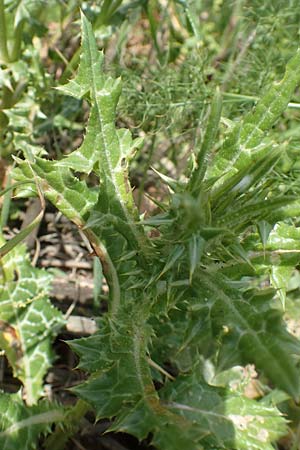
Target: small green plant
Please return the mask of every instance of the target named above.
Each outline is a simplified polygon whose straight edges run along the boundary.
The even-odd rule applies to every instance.
[[[115,112],[121,91],[121,82],[102,73],[103,54],[98,51],[91,25],[83,15],[81,57],[76,76],[60,89],[61,93],[90,102],[90,117],[82,146],[59,161],[47,160],[34,154],[20,141],[26,160],[17,160],[25,178],[35,179],[39,190],[84,233],[99,258],[109,287],[108,312],[99,318],[99,330],[92,336],[69,342],[70,346],[80,357],[79,367],[88,373],[87,381],[72,390],[81,400],[62,417],[49,418],[49,422],[59,422],[46,447],[61,449],[76,428],[75,421],[90,408],[97,418],[112,418],[111,430],[130,433],[140,439],[151,436],[152,445],[161,450],[221,448],[242,450],[257,449],[271,450],[273,443],[286,434],[288,423],[278,408],[283,400],[299,401],[299,340],[288,332],[283,317],[287,283],[295,266],[299,263],[299,230],[296,225],[300,212],[299,196],[291,191],[289,178],[280,176],[281,149],[267,134],[286,108],[300,80],[300,51],[289,61],[282,81],[273,85],[260,99],[254,109],[235,123],[226,121],[227,128],[223,142],[219,137],[222,103],[219,90],[212,100],[201,144],[191,157],[191,169],[184,183],[162,175],[170,190],[170,195],[160,204],[161,212],[152,217],[140,218],[134,203],[127,173],[128,166],[142,140],[133,140],[128,130],[115,128]],[[244,395],[249,379],[242,366],[253,363],[264,381],[260,401]],[[17,428],[5,423],[2,427],[6,439],[16,442],[19,437]],[[99,186],[89,187],[83,178],[92,173],[99,179]]]

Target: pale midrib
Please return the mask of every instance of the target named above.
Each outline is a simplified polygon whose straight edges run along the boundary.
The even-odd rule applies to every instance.
[[[249,324],[234,306],[234,301],[230,301],[230,299],[218,288],[216,291],[216,286],[208,280],[206,276],[206,282],[211,290],[216,293],[219,297],[226,305],[230,311],[233,317],[237,317],[243,328],[244,326],[245,333],[249,333],[256,341],[258,347],[262,347],[269,357],[273,360],[277,367],[279,373],[281,373],[281,377],[286,380],[286,374],[284,370],[282,370],[281,366],[278,361],[269,350],[261,341],[257,335],[257,333],[251,328]],[[240,334],[243,336],[243,333]]]
[[[263,122],[266,116],[266,115],[269,111],[272,113],[271,109],[274,103],[277,99],[276,97],[275,97],[270,104],[263,115],[260,118],[259,122],[255,124],[254,128],[252,130],[247,136],[246,140],[242,143],[239,139],[236,143],[236,150],[234,154],[235,155],[230,155],[231,159],[224,158],[231,163],[231,166],[233,166],[239,157],[241,153],[241,147],[243,147],[242,151],[250,150],[254,148],[252,147],[248,147],[248,143],[256,133],[258,130],[264,133],[267,132],[263,130],[259,127]],[[245,121],[242,126],[241,130],[241,134],[242,133],[244,129],[250,122]],[[236,129],[236,126],[233,131],[233,133]],[[230,140],[230,135],[229,138]]]
[[[140,359],[141,357],[141,341],[140,343],[141,338],[140,333],[137,329],[133,340],[134,352],[134,357],[135,365],[137,376],[138,379],[143,392],[145,392],[145,388],[143,378],[142,372]]]
[[[137,377],[143,393],[143,397],[145,401],[149,404],[151,410],[151,403],[146,401],[149,399],[149,394],[153,398],[158,401],[158,399],[155,393],[154,387],[152,381],[151,377],[149,375],[149,386],[151,385],[153,388],[151,392],[147,392],[144,378],[143,374],[143,370],[141,366],[141,359],[144,359],[142,354],[141,341],[142,340],[141,329],[136,327],[134,336],[133,341],[133,350],[135,366]]]
[[[15,423],[9,427],[4,431],[0,432],[0,436],[8,436],[13,433],[15,433],[20,430],[24,428],[28,428],[34,425],[45,423],[50,423],[58,421],[62,421],[64,418],[64,412],[59,410],[55,410],[36,415],[19,421]]]
[[[126,207],[121,194],[118,189],[118,183],[115,176],[114,171],[111,164],[111,160],[109,156],[109,152],[108,145],[106,139],[106,134],[103,125],[101,109],[101,106],[97,100],[96,82],[95,82],[97,74],[95,74],[93,60],[90,45],[88,45],[89,59],[90,57],[91,65],[90,63],[92,78],[92,85],[93,101],[94,101],[98,117],[101,127],[101,133],[103,138],[104,146],[104,152],[106,160],[107,165],[109,168],[109,177],[112,181],[112,183],[115,193],[123,212],[126,219],[135,238],[137,243],[140,243],[140,237],[135,225],[134,224],[131,215]],[[117,138],[118,142],[119,142],[118,136]]]
[[[250,141],[257,131],[260,131],[264,133],[266,132],[266,130],[262,130],[260,127],[264,120],[268,112],[272,114],[275,117],[272,111],[273,107],[273,106],[278,99],[279,96],[282,96],[282,92],[284,91],[284,87],[287,82],[288,85],[288,81],[285,81],[285,78],[288,79],[290,78],[290,73],[288,72],[285,76],[280,83],[282,86],[281,90],[277,94],[272,100],[259,120],[255,125],[251,132],[247,136],[246,140],[240,144],[244,147],[244,151],[247,149],[251,151],[252,147],[248,147],[248,142]],[[239,157],[240,151],[237,150],[237,154],[235,155],[235,159],[232,164],[234,164],[238,157]],[[246,120],[243,124],[241,132],[242,132],[245,126],[252,122],[248,122]],[[287,105],[288,105],[288,100],[286,101]],[[296,86],[298,80],[295,83]],[[237,142],[237,145],[239,145],[239,142]],[[226,158],[227,161],[231,161],[229,160]],[[264,105],[265,106],[263,102],[262,105]]]
[[[275,117],[272,110],[273,106],[278,99],[278,97],[282,97],[283,95],[284,90],[286,90],[285,86],[290,85],[288,84],[292,83],[291,75],[290,71],[288,71],[283,78],[279,84],[279,87],[281,84],[281,88],[273,98],[269,105],[266,109],[264,113],[257,124],[255,124],[255,127],[247,137],[246,141],[242,144],[247,148],[247,144],[257,130],[259,130],[263,132],[266,132],[260,128],[260,126],[264,120],[268,112],[272,114]],[[294,82],[294,87],[295,89],[297,82],[298,84],[298,77]],[[286,106],[288,106],[288,98],[286,101]],[[262,105],[265,106],[263,102],[262,101]]]
[[[26,394],[27,404],[31,405],[34,401],[33,394],[32,379],[30,365],[30,361],[27,355],[27,351],[26,342],[23,336],[23,330],[20,323],[18,314],[13,301],[13,308],[16,321],[17,325],[17,329],[19,333],[21,346],[22,356],[22,361],[24,369],[25,375],[25,382]]]
[[[254,147],[247,147],[248,143],[256,133],[258,130],[264,133],[267,131],[261,129],[260,126],[263,122],[267,114],[270,113],[274,116],[273,112],[272,111],[273,104],[276,102],[277,98],[276,96],[272,101],[266,109],[263,115],[261,115],[260,120],[255,125],[255,126],[250,133],[250,134],[247,135],[247,139],[243,142],[240,144],[246,148],[244,149],[251,149]],[[244,126],[248,124],[250,122],[245,122],[243,125],[242,132],[244,127]],[[277,95],[281,95],[283,94],[279,94]]]
[[[211,416],[217,419],[222,419],[229,422],[234,424],[231,417],[235,416],[246,417],[252,417],[254,421],[261,417],[262,421],[265,417],[270,418],[278,418],[278,415],[273,412],[272,410],[268,410],[268,414],[260,415],[256,413],[249,414],[249,412],[247,409],[246,414],[239,413],[241,414],[235,414],[231,413],[229,416],[209,410],[205,410],[188,405],[175,402],[170,402],[165,404],[171,408],[179,409],[184,411],[188,411],[198,413],[205,416]],[[225,406],[226,408],[226,401]]]
[[[205,416],[209,415],[218,419],[222,419],[231,423],[233,423],[231,419],[225,415],[211,411],[212,410],[205,410],[187,405],[175,402],[169,402],[165,405],[171,408],[183,410],[197,413],[201,414]]]

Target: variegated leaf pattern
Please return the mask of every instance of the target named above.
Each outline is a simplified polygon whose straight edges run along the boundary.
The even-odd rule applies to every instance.
[[[20,392],[14,394],[0,393],[0,445],[2,450],[17,450],[15,449],[29,450],[36,449],[41,435],[46,434],[50,432],[52,424],[62,421],[64,416],[64,409],[54,403],[50,404],[46,400],[40,401],[38,405],[30,406],[26,406],[22,400]]]
[[[16,377],[23,383],[26,402],[29,405],[35,404],[43,393],[43,379],[47,371],[52,364],[54,357],[52,347],[53,340],[64,323],[62,315],[50,302],[48,295],[51,280],[51,276],[43,270],[33,268],[28,260],[24,246],[18,246],[2,259],[1,264],[0,295],[0,344],[6,355]]]

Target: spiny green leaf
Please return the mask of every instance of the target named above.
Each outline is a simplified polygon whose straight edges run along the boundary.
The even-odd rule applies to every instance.
[[[132,214],[134,210],[132,197],[125,178],[127,160],[133,151],[131,136],[129,130],[115,130],[115,111],[121,91],[120,79],[116,80],[104,75],[102,69],[103,55],[98,51],[91,24],[82,14],[82,45],[81,60],[76,77],[60,89],[64,92],[80,98],[89,91],[91,100],[91,109],[90,118],[85,139],[81,147],[63,160],[61,164],[82,172],[89,173],[98,162],[95,170],[105,185],[107,193],[115,203],[114,207],[119,207],[121,217],[132,221],[127,209],[131,209]]]
[[[266,177],[271,171],[279,160],[281,153],[281,149],[267,145],[266,148],[266,154],[260,155],[243,168],[236,171],[231,176],[227,176],[214,186],[213,186],[210,194],[213,208],[217,205],[218,211],[223,210],[229,205],[231,205],[234,200],[245,193],[250,191],[253,187],[258,185],[266,179]]]
[[[84,218],[91,209],[97,200],[98,192],[89,189],[84,181],[81,181],[74,177],[69,169],[64,167],[60,167],[59,163],[50,163],[37,157],[35,163],[30,166],[32,167],[41,182],[41,186],[46,197],[55,204],[57,208],[63,212],[67,217],[79,226],[83,227],[85,222]]]
[[[242,168],[249,164],[252,158],[252,151],[260,146],[265,134],[271,127],[285,110],[300,80],[300,73],[299,69],[300,59],[300,49],[287,64],[285,74],[283,78],[280,82],[273,85],[260,100],[252,112],[248,113],[242,122],[237,124],[229,134],[226,139],[222,148],[217,155],[209,175],[210,177],[223,176],[224,174],[232,174],[231,168],[234,166]]]
[[[276,385],[296,398],[299,396],[299,377],[295,362],[291,356],[295,351],[300,352],[300,346],[296,339],[289,335],[284,328],[280,313],[270,309],[264,316],[260,313],[257,305],[246,302],[237,292],[222,282],[220,276],[218,280],[214,280],[208,276],[203,274],[201,278],[201,288],[211,303],[211,317],[214,334],[225,330],[224,340],[235,339],[240,349],[243,357],[249,362],[254,362],[259,368],[265,372]]]
[[[130,319],[120,316],[111,322],[95,335],[85,339],[80,339],[72,342],[71,346],[81,357],[81,367],[93,372],[89,380],[75,389],[76,393],[95,407],[97,417],[111,417],[117,415],[117,419],[110,430],[127,432],[136,436],[140,439],[146,438],[152,431],[155,435],[155,442],[160,442],[159,447],[163,450],[180,450],[182,443],[188,444],[192,450],[197,450],[189,436],[190,425],[183,419],[167,410],[159,401],[158,395],[154,389],[145,351],[145,346],[147,339],[141,329],[141,325],[137,319]],[[169,432],[166,433],[163,424],[172,431],[173,438],[168,440]],[[175,444],[174,436],[178,437]]]
[[[98,195],[98,202],[95,210],[104,213],[111,213],[127,223],[127,229],[123,232],[127,235],[130,227],[130,239],[135,240],[141,251],[141,255],[147,255],[149,243],[142,229],[138,224],[138,213],[134,204],[130,186],[128,182],[127,165],[136,147],[141,145],[141,139],[133,141],[129,131],[122,129],[117,130],[115,125],[116,109],[121,91],[121,84],[119,79],[116,80],[104,75],[102,69],[103,55],[98,51],[96,42],[91,25],[82,14],[82,39],[80,64],[75,78],[59,89],[66,94],[81,98],[88,93],[91,105],[90,116],[85,138],[81,147],[59,162],[43,161],[37,159],[32,168],[43,180],[46,195],[58,208],[79,226],[83,226],[85,221],[83,217],[87,211],[92,212],[92,207],[95,203],[94,198],[86,202],[94,193],[88,191],[84,183],[73,178],[69,169],[88,174],[93,170],[99,178],[101,183]]]
[[[275,407],[268,407],[260,403],[224,389],[212,387],[206,384],[196,371],[193,375],[179,377],[175,382],[170,384],[162,390],[162,395],[170,409],[180,414],[193,424],[195,431],[195,438],[206,448],[216,447],[223,448],[229,448],[241,450],[273,450],[271,443],[286,433],[286,421]]]
[[[219,226],[228,226],[230,229],[236,226],[247,227],[254,219],[266,220],[272,223],[276,214],[280,215],[285,213],[290,204],[291,210],[295,203],[295,210],[298,205],[297,198],[292,196],[279,196],[281,197],[267,199],[260,201],[253,201],[243,205],[239,208],[233,209],[222,217],[217,222]]]
[[[77,340],[71,344],[73,348],[78,354],[83,356],[81,366],[95,373],[87,382],[80,386],[75,388],[76,392],[85,400],[92,404],[96,411],[97,417],[111,417],[117,415],[123,408],[134,404],[142,399],[146,402],[157,401],[157,397],[152,382],[145,352],[146,337],[137,317],[130,319],[123,315],[117,315],[114,319],[108,320],[102,331],[86,339]],[[86,349],[95,349],[87,352]]]

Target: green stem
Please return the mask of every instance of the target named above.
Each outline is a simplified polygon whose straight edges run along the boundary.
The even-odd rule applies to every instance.
[[[102,269],[109,287],[109,293],[111,301],[110,307],[110,311],[112,315],[116,315],[119,309],[121,297],[119,281],[117,272],[113,263],[105,247],[90,228],[82,229],[82,231],[85,235],[89,241],[94,251],[101,261]]]
[[[145,329],[145,323],[141,322],[136,328],[133,343],[133,353],[137,379],[138,380],[145,399],[149,404],[150,408],[156,407],[158,411],[160,407],[159,398],[154,386],[149,366],[148,360],[146,356],[146,349],[145,338],[142,330]]]
[[[9,61],[9,57],[7,45],[6,23],[5,19],[4,4],[4,0],[0,0],[0,57],[4,63],[8,63]]]
[[[85,415],[91,408],[87,403],[82,400],[78,400],[74,407],[68,411],[63,419],[61,424],[57,426],[54,432],[47,439],[44,445],[46,450],[51,450],[55,448],[55,450],[64,450],[67,442],[79,429],[81,420]]]

